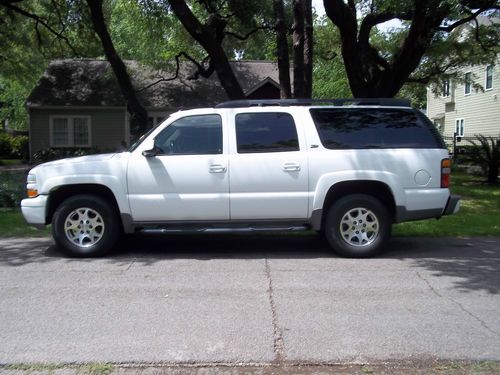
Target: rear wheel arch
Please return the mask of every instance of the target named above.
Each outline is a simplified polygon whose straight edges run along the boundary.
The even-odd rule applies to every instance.
[[[328,212],[334,203],[345,196],[353,194],[363,194],[371,196],[381,202],[386,208],[392,221],[394,222],[396,215],[396,205],[394,195],[389,186],[385,183],[380,181],[366,180],[357,180],[355,181],[345,181],[337,183],[331,186],[325,197],[322,208],[321,228],[323,230]]]

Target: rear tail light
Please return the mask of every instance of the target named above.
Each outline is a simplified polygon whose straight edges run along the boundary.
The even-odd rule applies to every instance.
[[[451,159],[443,159],[441,162],[441,188],[448,188],[450,185],[451,164]]]

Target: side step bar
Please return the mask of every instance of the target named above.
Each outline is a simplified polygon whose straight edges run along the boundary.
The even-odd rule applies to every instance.
[[[263,232],[277,232],[300,231],[305,231],[311,228],[305,224],[300,226],[291,226],[285,227],[279,226],[257,227],[197,227],[199,228],[191,227],[174,227],[152,228],[141,228],[136,231],[142,233],[170,234],[179,233],[240,233]]]

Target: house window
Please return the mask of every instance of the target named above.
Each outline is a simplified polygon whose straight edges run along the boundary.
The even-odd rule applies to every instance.
[[[493,87],[493,65],[488,65],[486,68],[486,85],[485,83],[486,90],[494,88]]]
[[[443,82],[442,92],[442,96],[445,97],[449,97],[450,95],[450,81],[449,79],[445,79]]]
[[[168,115],[166,114],[168,113],[158,112],[151,112],[149,113],[148,114],[148,129],[155,127],[166,119]]]
[[[456,136],[459,137],[463,137],[464,135],[464,119],[456,119],[455,132]]]
[[[51,147],[91,147],[91,133],[90,116],[50,116],[50,141]]]
[[[470,95],[471,93],[472,82],[471,77],[471,72],[466,72],[464,78],[464,94],[466,95]]]

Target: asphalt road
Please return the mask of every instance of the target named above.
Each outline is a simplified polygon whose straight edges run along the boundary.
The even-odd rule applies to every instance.
[[[269,363],[367,363],[380,361],[445,359],[450,360],[500,360],[500,238],[440,239],[394,238],[382,257],[362,260],[344,259],[331,254],[322,240],[314,236],[219,236],[164,237],[139,236],[127,239],[109,256],[98,259],[70,259],[63,257],[48,239],[0,239],[0,364],[44,362],[57,363],[101,362],[132,363],[264,364]]]

